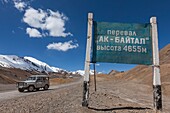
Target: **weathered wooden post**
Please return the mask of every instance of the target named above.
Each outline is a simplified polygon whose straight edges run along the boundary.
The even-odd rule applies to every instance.
[[[96,84],[96,70],[95,66],[96,68],[95,63],[93,63],[94,73],[94,81],[95,91],[97,91]]]
[[[83,99],[82,106],[88,107],[89,92],[89,81],[90,67],[90,53],[91,49],[92,35],[92,31],[93,19],[93,15],[92,13],[88,13],[88,23],[87,34],[87,38],[86,53],[85,66],[84,70],[85,70],[84,78],[83,89]]]
[[[157,25],[156,18],[157,17],[153,17],[149,19],[151,20],[150,21],[152,28],[152,38],[153,54],[153,93],[154,103],[154,107],[156,111],[161,111],[162,109],[162,98],[161,85],[160,72],[159,57],[158,41]]]

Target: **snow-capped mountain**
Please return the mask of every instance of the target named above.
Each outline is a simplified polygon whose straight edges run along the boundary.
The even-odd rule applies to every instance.
[[[84,70],[78,70],[75,72],[81,75],[84,76],[85,72]],[[90,70],[90,75],[93,75],[94,74],[94,70]]]
[[[57,72],[62,71],[62,69],[54,67],[52,67],[47,64],[32,57],[19,57],[15,55],[0,55],[0,65],[1,67],[12,68],[18,68],[23,70],[36,71],[43,72],[41,71],[50,72]],[[64,69],[63,71],[65,71]]]
[[[65,72],[69,74],[78,74],[83,76],[85,72],[83,71],[85,70],[79,70],[72,72],[67,71],[59,68],[50,66],[46,63],[38,60],[32,57],[24,56],[26,57],[21,57],[14,55],[0,55],[0,65],[1,67],[12,68],[18,68],[24,70],[34,71],[43,72],[56,72],[65,73]],[[90,74],[92,75],[94,74],[94,70],[90,70]]]
[[[73,74],[76,73],[80,75],[84,76],[85,72],[84,70],[78,70],[74,72],[72,72]],[[90,70],[90,75],[94,75],[94,70]],[[101,74],[103,72],[96,72],[97,74]]]

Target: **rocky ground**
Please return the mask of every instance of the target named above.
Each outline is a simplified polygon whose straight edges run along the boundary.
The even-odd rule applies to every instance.
[[[95,93],[94,89],[94,85],[92,81],[90,85],[90,90],[89,107],[87,108],[81,106],[82,98],[82,92],[83,87],[82,86],[82,81],[77,84],[73,84],[66,87],[51,90],[45,91],[41,91],[37,93],[34,93],[30,95],[19,97],[14,98],[1,101],[0,105],[0,109],[1,113],[156,113],[153,109],[152,100],[153,102],[152,95],[152,89],[150,86],[136,83],[116,81],[106,80],[99,80],[101,81],[97,81],[97,90]],[[163,104],[164,110],[163,108],[163,113],[169,113],[170,109],[170,101],[168,97],[164,97],[164,99],[162,99],[166,102]]]

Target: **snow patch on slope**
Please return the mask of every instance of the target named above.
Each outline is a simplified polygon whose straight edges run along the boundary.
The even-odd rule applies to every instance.
[[[32,57],[19,57],[15,55],[0,55],[0,66],[8,68],[19,68],[23,70],[36,71],[43,72],[41,71],[50,72],[57,72],[62,70],[62,69],[54,67],[52,67],[47,64],[36,59]]]
[[[55,67],[50,66],[46,63],[38,60],[32,57],[24,56],[26,57],[21,57],[14,55],[0,55],[0,65],[1,67],[12,68],[18,68],[24,70],[34,71],[43,72],[55,72],[66,73],[64,72],[68,73],[77,74],[84,76],[85,72],[84,70],[79,70],[72,72],[71,71],[69,72],[65,70]],[[90,70],[90,74],[92,75],[94,74],[94,70]]]
[[[84,70],[78,70],[74,73],[77,73],[83,76],[84,76],[85,72]],[[90,70],[90,75],[94,75],[94,70]],[[98,73],[97,72],[97,74],[98,74]]]

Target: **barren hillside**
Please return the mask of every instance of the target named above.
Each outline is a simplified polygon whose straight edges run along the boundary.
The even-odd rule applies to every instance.
[[[8,68],[0,67],[0,83],[3,84],[12,84],[19,80],[24,80],[25,79],[32,74],[38,74],[36,72],[32,72],[26,71],[20,69],[12,68]]]
[[[120,80],[127,81],[131,81],[143,84],[152,85],[152,66],[149,66],[139,65],[134,68],[126,72],[122,73],[120,73],[114,76],[114,79],[118,80],[122,79]],[[165,92],[165,94],[170,94],[170,89],[168,88],[170,85],[170,44],[168,45],[162,49],[160,51],[160,65],[161,79],[163,87],[163,89]]]

